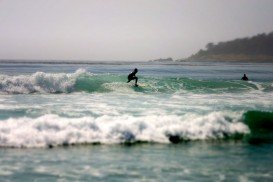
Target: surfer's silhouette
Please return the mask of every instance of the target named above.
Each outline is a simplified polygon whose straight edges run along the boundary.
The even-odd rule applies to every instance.
[[[241,80],[248,81],[248,78],[245,73],[244,75],[241,79]]]
[[[132,80],[135,80],[135,86],[139,86],[137,85],[138,77],[135,76],[138,71],[138,70],[136,67],[133,72],[132,72],[128,75],[128,79],[127,83],[128,83]]]

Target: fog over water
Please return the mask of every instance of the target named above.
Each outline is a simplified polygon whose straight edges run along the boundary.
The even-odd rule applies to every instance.
[[[159,58],[170,57],[177,59],[187,57],[204,47],[209,42],[216,42],[230,40],[234,38],[252,36],[263,32],[267,33],[273,30],[272,20],[273,16],[273,1],[265,0],[211,0],[207,1],[195,0],[190,1],[182,0],[135,0],[131,1],[121,0],[112,1],[102,0],[80,0],[76,1],[68,0],[1,0],[0,5],[0,59],[63,60],[95,60],[99,61],[110,60],[142,61]]]

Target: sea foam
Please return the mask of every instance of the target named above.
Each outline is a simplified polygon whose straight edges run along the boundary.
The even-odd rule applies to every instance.
[[[73,91],[76,80],[79,75],[88,73],[83,69],[79,69],[74,73],[69,74],[63,73],[51,73],[37,72],[31,75],[20,75],[16,76],[0,75],[0,92],[4,93],[15,94],[24,94],[37,92],[42,93],[64,93]]]
[[[161,143],[171,143],[170,136],[176,136],[183,140],[208,140],[221,139],[238,134],[245,134],[249,133],[249,128],[245,125],[235,119],[231,120],[226,118],[222,113],[212,113],[204,116],[187,115],[183,117],[172,115],[156,115],[136,117],[127,115],[117,116],[109,116],[73,118],[66,118],[55,115],[48,114],[37,118],[12,118],[0,121],[0,147],[14,147],[18,148],[25,147],[48,147],[64,145],[83,144],[90,144],[95,143],[110,144],[144,142]]]

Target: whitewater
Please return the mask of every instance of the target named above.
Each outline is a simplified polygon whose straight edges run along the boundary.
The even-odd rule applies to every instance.
[[[191,161],[187,161],[189,165],[179,161],[191,157],[199,158],[203,155],[209,156],[215,145],[220,148],[219,155],[224,151],[231,151],[226,155],[233,155],[231,150],[250,150],[256,154],[250,147],[254,145],[266,145],[265,152],[266,160],[272,159],[268,155],[272,147],[273,135],[273,63],[243,63],[187,62],[173,65],[148,63],[67,64],[0,64],[0,155],[3,159],[11,154],[12,160],[0,162],[6,167],[0,170],[0,175],[9,176],[9,180],[16,181],[17,169],[10,167],[9,162],[14,162],[17,154],[14,150],[20,150],[19,154],[32,153],[25,159],[31,161],[33,157],[37,157],[38,164],[33,164],[30,170],[24,162],[18,166],[32,173],[24,176],[26,180],[31,180],[34,173],[38,175],[43,173],[52,174],[56,176],[45,176],[46,180],[56,180],[61,173],[64,180],[86,180],[81,176],[89,171],[88,179],[105,180],[114,173],[114,179],[119,180],[120,173],[133,180],[141,180],[140,176],[144,174],[148,180],[158,180],[162,176],[166,175],[166,170],[180,171],[187,178],[179,178],[178,173],[171,174],[169,180],[182,179],[199,179],[196,175],[206,175],[206,167],[201,165],[196,168]],[[64,165],[55,168],[56,174],[50,169],[48,164],[40,161],[38,156],[40,152],[46,156],[45,161],[54,156],[58,150],[63,154],[59,157],[68,162],[70,158],[79,169],[77,178],[68,175],[69,169]],[[256,173],[265,179],[272,179],[272,172],[257,171],[258,165],[253,171],[243,175],[245,171],[240,171],[227,175],[223,172],[207,172],[213,174],[211,180],[235,180],[254,179]],[[138,157],[144,155],[154,158],[157,154],[163,159],[173,160],[180,163],[162,161],[165,165],[158,164],[159,168],[154,166],[153,168],[160,170],[158,178],[139,169],[131,170],[136,162],[145,170]],[[116,172],[108,167],[109,171],[98,167],[104,163],[113,162],[113,152],[120,160],[116,165],[122,165],[128,156],[126,146],[134,146],[138,149],[129,152],[136,158],[131,158],[126,167]],[[127,76],[134,68],[138,68],[139,87],[135,87],[133,82],[127,83]],[[88,159],[83,153],[87,151],[102,157],[100,162],[96,161],[94,165],[87,164]],[[215,170],[220,166],[214,166],[213,160],[205,162]],[[240,80],[245,72],[251,81]],[[180,159],[181,155],[174,153],[178,149],[186,158]],[[229,162],[219,156],[216,160],[223,160]],[[150,165],[156,165],[155,161],[150,161]],[[101,155],[104,153],[107,156],[105,160]],[[246,159],[251,163],[258,162]],[[273,167],[266,166],[263,170]],[[47,149],[54,149],[48,153]],[[169,156],[170,151],[173,155]]]

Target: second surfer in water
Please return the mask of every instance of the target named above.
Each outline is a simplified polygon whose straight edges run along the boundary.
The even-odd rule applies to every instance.
[[[128,75],[128,79],[127,83],[128,83],[132,80],[135,80],[135,86],[139,86],[137,85],[138,77],[135,76],[138,71],[138,70],[136,67],[133,72]]]
[[[245,73],[242,78],[241,79],[241,80],[248,81],[248,78]]]

